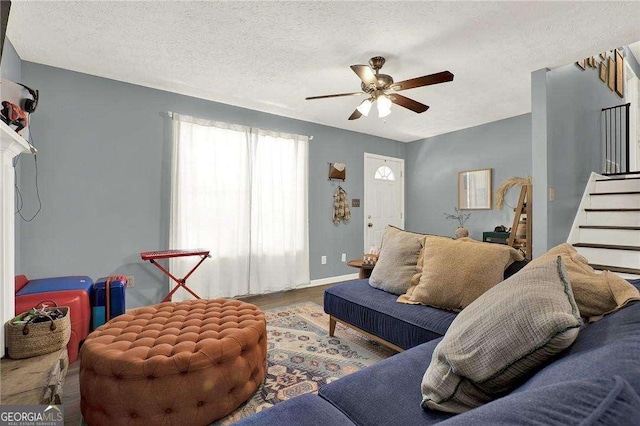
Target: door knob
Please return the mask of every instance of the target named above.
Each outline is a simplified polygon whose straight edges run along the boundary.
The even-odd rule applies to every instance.
[[[368,225],[369,228],[373,227],[373,223],[369,222]]]

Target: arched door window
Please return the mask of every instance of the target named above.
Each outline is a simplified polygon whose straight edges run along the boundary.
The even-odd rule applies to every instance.
[[[382,180],[395,181],[395,175],[393,171],[387,166],[380,166],[376,171],[374,175],[374,179],[378,180]]]

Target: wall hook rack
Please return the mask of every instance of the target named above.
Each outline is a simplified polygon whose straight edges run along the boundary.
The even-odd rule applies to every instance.
[[[346,165],[343,163],[332,163],[328,163],[329,168],[328,175],[328,180],[340,180],[344,182],[346,179]]]

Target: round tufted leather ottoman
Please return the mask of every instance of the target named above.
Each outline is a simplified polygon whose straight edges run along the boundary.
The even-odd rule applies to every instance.
[[[267,344],[265,316],[255,305],[235,300],[216,299],[161,303],[154,306],[141,308],[117,317],[90,333],[81,349],[80,384],[82,414],[89,425],[141,425],[166,424],[205,425],[233,411],[256,391],[265,376]]]

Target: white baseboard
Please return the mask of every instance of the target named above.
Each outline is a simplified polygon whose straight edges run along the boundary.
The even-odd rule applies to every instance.
[[[311,280],[309,284],[298,287],[299,288],[310,287],[328,284],[357,279],[359,278],[359,273],[354,273],[350,274],[338,276],[323,278],[319,279]]]

